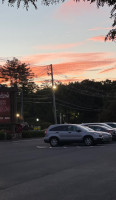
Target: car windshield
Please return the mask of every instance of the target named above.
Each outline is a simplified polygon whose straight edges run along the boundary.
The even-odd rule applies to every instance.
[[[92,129],[86,126],[81,126],[83,130],[90,131],[94,131]]]
[[[112,129],[106,126],[101,126],[103,125],[99,126],[100,125],[96,126],[98,125],[92,127],[97,128],[101,128],[101,130],[109,130]]]
[[[116,128],[116,123],[108,123],[108,125],[112,127],[112,128]]]

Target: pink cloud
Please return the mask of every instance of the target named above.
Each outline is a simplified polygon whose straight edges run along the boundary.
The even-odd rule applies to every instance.
[[[62,52],[64,53],[54,53],[42,54],[38,54],[27,56],[25,56],[22,60],[22,62],[30,63],[30,66],[35,65],[39,66],[41,65],[45,65],[42,63],[65,63],[63,62],[67,63],[69,62],[86,61],[99,61],[104,60],[102,61],[107,60],[108,62],[108,59],[114,61],[112,60],[116,61],[114,60],[116,59],[112,58],[112,53],[99,52],[95,53],[68,53]]]
[[[72,48],[80,45],[84,43],[82,42],[79,42],[75,43],[64,44],[54,45],[39,45],[34,47],[35,49],[40,50],[59,50]]]
[[[105,37],[101,35],[102,36],[98,36],[87,39],[90,40],[98,42],[105,42]],[[111,42],[110,40],[109,42]]]
[[[80,77],[82,77],[83,72],[89,71],[90,69],[94,69],[99,67],[100,69],[96,71],[100,71],[102,67],[108,67],[106,66],[114,64],[114,59],[109,59],[111,60],[99,61],[82,61],[63,63],[57,64],[53,64],[53,70],[54,76],[56,79],[60,77],[62,79],[60,80],[65,80],[69,81],[69,79],[73,80],[74,81],[78,79],[80,79]],[[48,75],[47,72],[50,72],[47,67],[47,66],[42,67],[38,66],[32,66],[31,70],[35,73],[35,77],[41,78],[43,77],[48,79]],[[115,58],[115,62],[116,64],[116,60]],[[71,78],[72,77],[74,78]]]
[[[100,72],[101,73],[106,73],[110,71],[116,70],[116,66],[108,69],[106,69]]]
[[[94,27],[96,28],[87,29],[91,31],[104,30],[109,30],[113,28],[110,27]]]
[[[66,2],[65,2],[56,10],[55,17],[59,18],[60,17],[65,17],[66,19],[72,16],[73,15],[74,17],[74,15],[78,16],[77,15],[79,16],[84,14],[90,10],[90,8],[92,12],[94,10],[94,6],[93,8],[89,2],[84,3],[86,2],[83,2],[83,0],[77,1],[78,2],[70,0]]]
[[[83,80],[86,76],[87,73],[87,77],[97,78],[98,79],[103,74],[102,78],[103,76],[104,78],[104,73],[111,71],[116,69],[116,59],[112,53],[108,52],[84,53],[70,53],[64,52],[66,53],[56,53],[40,54],[32,55],[24,57],[21,61],[27,63],[28,63],[32,70],[35,74],[35,82],[39,81],[41,82],[46,80],[49,78],[50,80],[50,76],[48,76],[47,72],[49,72],[48,67],[49,69],[49,64],[53,63],[53,70],[55,79],[63,82],[63,80],[66,82],[70,81]],[[114,74],[112,74],[111,79],[113,75],[114,77]],[[43,64],[46,63],[48,64]],[[111,66],[110,68],[108,67]]]

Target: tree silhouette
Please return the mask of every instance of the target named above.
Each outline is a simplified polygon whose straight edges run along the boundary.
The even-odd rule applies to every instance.
[[[23,63],[20,62],[17,58],[13,58],[13,60],[7,60],[6,64],[0,68],[0,75],[2,78],[2,82],[6,82],[6,83],[10,84],[11,87],[15,85],[19,88],[23,88],[25,90],[29,90],[27,89],[32,90],[35,88],[35,84],[36,83],[32,82],[32,80],[34,76],[34,72],[33,74],[30,68],[27,64]]]
[[[116,41],[116,0],[82,0],[85,1],[89,1],[91,3],[96,2],[98,8],[101,7],[102,7],[106,4],[110,7],[112,7],[111,11],[111,15],[110,17],[114,20],[112,26],[113,27],[108,33],[105,38],[105,41],[108,40]],[[35,8],[36,10],[37,8],[37,2],[40,0],[7,0],[9,5],[13,6],[16,2],[17,4],[17,8],[19,8],[21,3],[23,3],[24,7],[28,10],[30,2]],[[66,0],[41,0],[43,4],[49,6],[51,4],[56,4],[60,2],[64,2]],[[6,0],[2,0],[3,4]],[[75,0],[75,2],[81,1],[79,0]]]

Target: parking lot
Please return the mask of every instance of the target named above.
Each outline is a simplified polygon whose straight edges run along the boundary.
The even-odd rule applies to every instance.
[[[0,200],[26,200],[24,199],[33,200],[57,200],[61,199],[66,200],[108,200],[112,200],[116,199],[116,191],[115,187],[116,179],[116,161],[115,157],[116,151],[116,143],[115,141],[109,144],[103,144],[87,147],[83,145],[77,144],[69,145],[65,145],[58,147],[52,147],[48,144],[44,143],[43,139],[30,139],[28,140],[20,140],[8,142],[1,142],[0,145]]]

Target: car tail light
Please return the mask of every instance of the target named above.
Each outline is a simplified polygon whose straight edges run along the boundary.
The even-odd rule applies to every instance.
[[[48,129],[45,130],[45,134],[46,136],[47,132]]]

